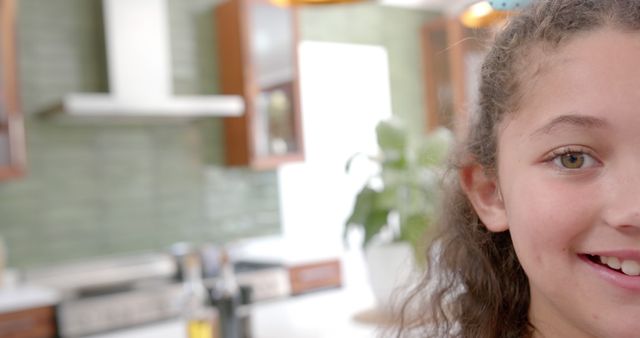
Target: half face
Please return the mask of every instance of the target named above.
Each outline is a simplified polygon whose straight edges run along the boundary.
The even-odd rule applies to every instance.
[[[491,211],[504,217],[488,217],[486,224],[494,231],[509,229],[516,252],[530,281],[531,298],[530,319],[542,337],[639,337],[640,330],[640,33],[624,33],[611,29],[602,29],[575,38],[555,52],[546,56],[546,68],[526,87],[521,108],[501,124],[498,139],[498,175],[496,187],[501,196]]]

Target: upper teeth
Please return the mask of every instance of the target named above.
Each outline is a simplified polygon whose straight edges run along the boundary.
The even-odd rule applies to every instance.
[[[627,275],[636,276],[640,275],[640,263],[634,260],[620,260],[619,258],[615,257],[599,256],[601,263],[605,264],[613,269],[621,269],[623,273]]]

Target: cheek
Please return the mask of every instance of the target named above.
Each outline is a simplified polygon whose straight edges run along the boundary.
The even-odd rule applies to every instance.
[[[515,184],[509,196],[505,196],[505,205],[509,227],[516,250],[521,252],[525,251],[532,252],[536,260],[541,260],[540,256],[549,250],[558,251],[565,251],[571,247],[572,240],[580,235],[592,224],[591,213],[593,201],[592,195],[556,180],[520,180],[521,184]]]

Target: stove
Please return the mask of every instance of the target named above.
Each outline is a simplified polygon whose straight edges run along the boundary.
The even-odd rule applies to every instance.
[[[25,278],[28,283],[53,288],[60,292],[62,299],[57,309],[57,318],[60,338],[71,338],[133,326],[180,316],[180,303],[182,292],[182,284],[176,279],[177,269],[176,261],[171,255],[149,253],[137,255],[102,258],[26,271]]]

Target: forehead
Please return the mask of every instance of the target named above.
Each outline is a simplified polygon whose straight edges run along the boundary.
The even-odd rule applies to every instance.
[[[597,30],[581,33],[573,37],[558,48],[549,51],[542,46],[531,47],[522,58],[523,63],[520,74],[520,92],[516,111],[506,116],[502,124],[503,128],[519,119],[529,126],[538,120],[552,119],[558,115],[577,112],[590,114],[597,111],[603,112],[635,110],[640,104],[640,32],[625,32],[611,28],[602,28]]]

